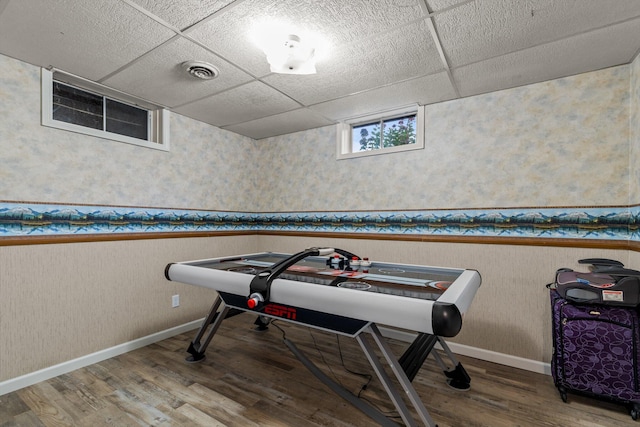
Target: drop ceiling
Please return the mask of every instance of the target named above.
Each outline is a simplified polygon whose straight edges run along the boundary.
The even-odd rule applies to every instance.
[[[259,139],[329,125],[338,121],[413,104],[430,104],[573,75],[631,62],[640,51],[640,0],[168,0],[0,0],[0,54],[42,67],[54,67],[158,104],[178,113],[254,139]],[[250,39],[251,27],[264,21],[288,23],[323,36],[330,47],[328,55],[317,63],[316,75],[271,74],[265,55]],[[210,62],[221,72],[213,80],[197,80],[185,73],[180,64],[189,60]]]

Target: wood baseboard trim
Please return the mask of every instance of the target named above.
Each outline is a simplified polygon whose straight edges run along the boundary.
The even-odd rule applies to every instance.
[[[602,249],[640,251],[640,242],[628,240],[588,239],[570,238],[513,237],[477,236],[398,234],[372,233],[320,232],[270,231],[259,230],[252,231],[239,231],[180,232],[169,233],[165,232],[96,234],[75,235],[0,237],[0,247],[7,246],[37,245],[71,243],[83,243],[159,239],[218,237],[255,235],[280,236],[374,240],[384,241],[388,240],[413,242],[452,243],[491,245],[540,246]]]
[[[202,324],[203,319],[199,319],[143,337],[74,359],[8,380],[0,382],[0,396],[20,389],[55,377],[102,361],[137,349],[174,336],[186,332],[196,329]]]
[[[546,375],[551,375],[551,369],[550,364],[520,357],[469,346],[452,342],[446,342],[453,353],[503,365]],[[384,327],[379,327],[383,336],[405,342],[412,342],[417,334]],[[437,344],[437,348],[442,348]]]

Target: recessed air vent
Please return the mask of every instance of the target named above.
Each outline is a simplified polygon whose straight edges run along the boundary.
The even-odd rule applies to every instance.
[[[199,79],[206,80],[210,80],[217,77],[219,74],[219,70],[211,64],[205,62],[195,61],[187,61],[182,64],[183,69],[187,72],[192,76]]]

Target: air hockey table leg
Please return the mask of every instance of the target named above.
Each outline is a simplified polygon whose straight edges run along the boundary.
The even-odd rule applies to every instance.
[[[384,339],[376,325],[372,323],[367,329],[370,333],[389,366],[395,375],[405,394],[413,406],[423,424],[428,427],[437,427],[437,425],[431,417],[411,383],[402,367],[392,352],[389,346]],[[356,338],[392,401],[406,426],[417,426],[401,396],[395,388],[376,355],[370,343],[360,334]]]
[[[438,341],[438,339],[435,335],[423,333],[419,333],[415,339],[399,359],[399,362],[410,381],[414,381],[413,380]]]
[[[443,338],[430,334],[420,333],[399,359],[400,364],[410,381],[414,381],[413,380],[429,355],[432,355],[447,377],[447,382],[450,387],[460,390],[469,390],[471,379],[464,368],[451,351]],[[436,343],[439,343],[455,368],[449,369],[439,354],[433,350]]]
[[[433,355],[439,365],[443,370],[448,379],[447,382],[449,386],[458,390],[469,390],[471,378],[470,377],[462,365],[455,357],[446,343],[446,342],[442,337],[438,337],[438,342],[441,346],[454,366],[454,369],[448,369],[441,357],[437,352],[433,352]]]
[[[270,319],[264,316],[258,316],[254,322],[254,325],[256,325],[256,330],[261,332],[264,331],[268,330],[268,326],[270,323]]]
[[[219,313],[218,310],[222,302],[221,296],[217,296],[207,316],[201,325],[195,337],[190,344],[187,351],[191,356],[187,356],[185,360],[190,363],[196,363],[205,359],[205,352],[211,340],[217,331],[221,323],[227,316],[229,312],[230,308],[225,305]],[[209,325],[212,325],[203,344],[200,343]]]

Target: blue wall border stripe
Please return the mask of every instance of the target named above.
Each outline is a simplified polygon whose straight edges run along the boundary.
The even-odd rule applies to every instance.
[[[197,210],[23,203],[17,202],[0,202],[0,237],[16,237],[97,234],[238,231],[267,231],[396,234],[413,235],[566,238],[640,241],[639,222],[640,206],[624,207],[559,208],[428,210],[325,212],[250,213]]]

